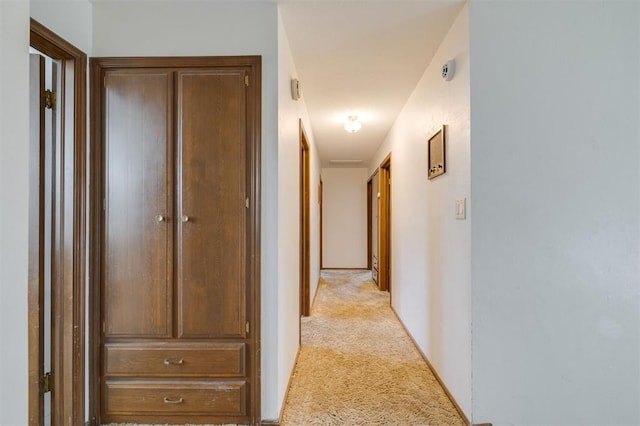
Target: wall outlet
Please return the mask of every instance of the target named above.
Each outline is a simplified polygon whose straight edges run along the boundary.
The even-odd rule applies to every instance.
[[[455,218],[459,220],[465,220],[466,218],[466,198],[461,198],[463,199],[456,199],[455,202]]]

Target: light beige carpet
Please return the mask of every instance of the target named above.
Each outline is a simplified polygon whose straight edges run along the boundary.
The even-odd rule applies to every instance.
[[[317,296],[310,317],[303,318],[302,333],[302,345],[283,414],[283,425],[465,425],[390,308],[388,292],[379,292],[368,271],[323,271]]]
[[[283,426],[319,425],[432,425],[463,426],[463,422],[390,308],[388,293],[378,291],[368,271],[323,271],[315,303],[310,316],[302,319],[302,345],[283,413]],[[112,424],[108,426],[135,426],[131,424]]]

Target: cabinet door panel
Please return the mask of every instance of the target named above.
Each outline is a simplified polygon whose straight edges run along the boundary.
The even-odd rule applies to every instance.
[[[171,157],[169,138],[172,122],[172,80],[170,72],[154,71],[114,71],[107,73],[105,80],[105,242],[103,287],[105,332],[106,337],[168,337],[172,335],[171,224],[170,162],[166,160]]]
[[[245,253],[246,115],[244,74],[242,70],[220,70],[216,71],[190,71],[178,72],[177,106],[178,110],[178,189],[178,214],[181,220],[177,229],[177,264],[178,336],[189,338],[245,337],[246,302]]]

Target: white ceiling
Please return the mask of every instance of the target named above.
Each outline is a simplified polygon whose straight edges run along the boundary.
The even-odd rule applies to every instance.
[[[463,0],[278,0],[279,7],[298,73],[304,99],[308,108],[313,134],[318,147],[323,167],[337,167],[329,160],[362,160],[360,167],[365,167],[389,131],[394,121],[416,85],[465,1]],[[348,134],[343,127],[346,117],[353,114],[358,115],[363,125],[358,133]]]

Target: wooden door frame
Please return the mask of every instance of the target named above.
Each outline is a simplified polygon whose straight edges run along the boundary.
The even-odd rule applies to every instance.
[[[373,180],[379,172],[377,168],[367,180],[367,269],[372,269],[373,267],[373,208],[371,207],[373,202]]]
[[[367,181],[367,269],[371,270],[373,265],[372,264],[372,207],[373,195],[372,186],[373,174]]]
[[[244,67],[250,82],[247,91],[247,105],[253,106],[247,110],[247,184],[246,188],[249,205],[247,212],[247,280],[249,284],[246,293],[253,313],[247,318],[251,324],[249,339],[253,350],[247,352],[252,355],[250,361],[251,369],[250,380],[252,384],[251,388],[249,414],[253,424],[259,424],[261,417],[261,387],[260,376],[261,360],[260,281],[261,207],[261,130],[262,56],[221,56],[217,57],[146,57],[90,58],[91,125],[91,185],[93,189],[90,194],[91,213],[89,231],[89,241],[91,252],[89,278],[92,284],[89,294],[89,344],[90,362],[89,385],[89,416],[91,425],[101,425],[100,410],[100,376],[102,363],[101,346],[101,289],[102,248],[104,237],[102,224],[104,188],[104,152],[102,120],[103,106],[103,96],[102,85],[104,74],[107,70],[122,68],[152,68],[192,69],[218,67]]]
[[[299,267],[300,279],[300,316],[309,316],[311,303],[310,298],[310,176],[309,145],[308,138],[303,125],[302,119],[299,119],[300,162],[300,263]]]
[[[319,184],[319,196],[318,194],[319,201],[319,267],[321,271],[323,268],[323,204],[324,200],[323,187],[323,181],[320,175]]]
[[[378,263],[379,267],[378,272],[378,280],[380,291],[391,291],[391,279],[390,275],[391,263],[391,152],[381,163],[379,167],[380,175],[380,193],[379,230]]]
[[[367,213],[367,218],[368,240],[367,245],[368,259],[368,268],[373,272],[373,225],[373,203],[375,199],[378,202],[378,193],[374,194],[373,191],[373,185],[374,179],[379,179],[379,168],[376,168],[367,181],[368,202]],[[379,249],[380,231],[379,227],[380,223],[379,220],[376,224],[377,228],[376,236],[378,251],[377,256],[379,259]],[[378,279],[374,280],[378,286]],[[377,211],[379,216],[379,205]],[[378,180],[378,188],[380,186]],[[378,275],[379,277],[379,270]]]
[[[44,374],[44,330],[44,308],[40,308],[43,302],[45,290],[44,266],[45,262],[44,254],[45,240],[45,196],[43,187],[45,182],[45,133],[42,131],[45,125],[45,115],[42,103],[42,93],[45,89],[45,58],[38,54],[38,89],[37,102],[38,128],[34,130],[35,115],[33,109],[33,71],[30,59],[30,120],[34,120],[30,124],[29,207],[29,319],[29,425],[35,425],[44,422],[44,399],[35,385]]]
[[[62,85],[57,101],[57,107],[61,117],[62,150],[56,164],[60,171],[58,183],[59,187],[56,225],[60,231],[56,238],[52,264],[57,273],[61,298],[59,318],[60,330],[52,339],[59,339],[57,369],[54,373],[55,402],[52,398],[53,421],[60,424],[80,424],[84,422],[85,382],[85,302],[86,220],[87,216],[86,191],[86,75],[87,55],[35,20],[30,19],[30,46],[47,56],[61,62]],[[38,425],[42,409],[40,402],[40,378],[43,374],[40,364],[40,356],[44,348],[40,338],[40,321],[39,308],[42,271],[40,265],[40,236],[37,240],[31,239],[29,245],[28,323],[29,331],[29,377],[28,396],[29,425]],[[32,161],[41,161],[32,156]],[[38,206],[41,215],[43,206]]]

